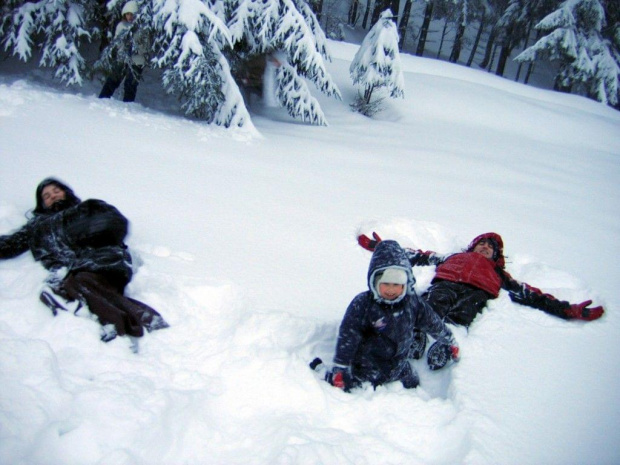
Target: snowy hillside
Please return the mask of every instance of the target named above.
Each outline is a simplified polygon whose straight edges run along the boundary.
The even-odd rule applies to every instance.
[[[55,317],[36,299],[46,271],[27,254],[0,264],[0,464],[192,465],[387,464],[612,464],[620,462],[620,415],[618,258],[620,254],[620,113],[591,100],[528,87],[459,65],[402,55],[406,99],[388,101],[383,112],[370,119],[349,111],[356,92],[347,74],[357,46],[330,42],[333,62],[327,65],[343,95],[343,102],[319,96],[329,127],[312,127],[291,121],[284,111],[252,106],[254,124],[261,135],[230,131],[182,118],[175,102],[163,95],[151,70],[139,88],[136,105],[96,99],[101,83],[92,81],[76,91],[53,82],[48,73],[5,60],[0,65],[0,234],[9,233],[24,223],[24,213],[34,206],[34,190],[40,180],[52,174],[67,182],[81,198],[101,198],[118,207],[132,222],[128,242],[140,267],[127,292],[159,310],[172,327],[143,337],[138,355],[131,352],[126,337],[102,344],[96,322],[66,314]],[[398,240],[402,245],[445,253],[458,251],[480,232],[495,231],[503,236],[510,274],[572,303],[591,298],[607,310],[603,319],[590,323],[568,322],[516,304],[503,292],[467,331],[455,328],[462,355],[460,364],[432,374],[421,360],[416,362],[423,384],[409,392],[398,384],[346,394],[317,379],[306,365],[315,355],[331,360],[338,325],[350,300],[363,289],[370,255],[354,241],[359,230]],[[415,269],[420,291],[428,285],[433,269]]]

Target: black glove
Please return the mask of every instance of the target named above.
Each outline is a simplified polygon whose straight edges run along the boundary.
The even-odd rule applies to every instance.
[[[460,358],[459,353],[459,347],[455,341],[450,341],[449,343],[437,341],[429,348],[427,355],[427,362],[430,369],[434,371],[442,368],[450,362],[458,362]]]

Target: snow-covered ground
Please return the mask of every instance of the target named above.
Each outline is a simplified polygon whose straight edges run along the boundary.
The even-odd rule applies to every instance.
[[[127,337],[100,343],[98,323],[64,313],[54,318],[36,297],[46,273],[28,254],[0,262],[0,464],[220,465],[245,464],[611,464],[620,462],[620,415],[618,258],[620,254],[620,113],[593,101],[529,87],[461,66],[403,55],[406,99],[387,101],[385,110],[371,120],[348,109],[356,93],[347,75],[356,45],[330,42],[333,61],[328,66],[343,94],[342,102],[319,96],[329,127],[311,127],[291,121],[284,112],[253,105],[253,121],[261,136],[209,126],[180,116],[172,99],[161,94],[153,71],[148,71],[136,104],[98,100],[99,81],[72,90],[50,80],[49,73],[5,60],[0,65],[0,234],[9,233],[24,223],[24,213],[34,206],[34,189],[42,178],[53,174],[70,184],[81,198],[101,198],[118,207],[132,222],[128,242],[140,267],[127,292],[157,308],[172,326],[142,338],[139,355],[131,353]],[[422,361],[414,362],[422,376],[422,387],[408,392],[398,384],[346,394],[317,379],[306,365],[315,355],[331,360],[338,325],[349,301],[363,289],[370,255],[356,244],[357,231],[399,240],[403,245],[446,253],[458,251],[480,232],[494,231],[503,235],[510,274],[572,303],[590,298],[608,310],[603,319],[589,323],[564,321],[516,304],[503,292],[467,331],[454,329],[463,354],[460,364],[432,374]],[[428,285],[433,269],[415,269],[420,291]]]

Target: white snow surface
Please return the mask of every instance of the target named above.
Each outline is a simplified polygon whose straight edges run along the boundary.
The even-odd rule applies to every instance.
[[[147,71],[135,104],[96,99],[101,83],[89,80],[78,90],[52,81],[50,72],[4,60],[0,65],[0,235],[12,232],[25,222],[24,213],[33,207],[35,186],[50,174],[67,182],[82,199],[101,198],[118,207],[132,222],[128,243],[139,267],[127,293],[157,308],[172,327],[145,335],[135,355],[126,336],[101,343],[98,322],[64,313],[54,317],[37,299],[46,271],[27,254],[0,262],[0,464],[192,465],[197,464],[434,464],[616,464],[620,462],[619,298],[620,214],[620,113],[591,100],[529,87],[461,66],[402,54],[406,99],[386,100],[385,110],[371,119],[349,111],[356,92],[347,71],[358,46],[331,42],[329,70],[344,96],[342,101],[319,96],[329,127],[313,127],[292,121],[282,109],[266,109],[253,102],[253,122],[259,133],[226,130],[181,117],[175,102],[161,92],[153,71]],[[590,323],[565,321],[511,302],[504,290],[467,330],[453,328],[463,355],[460,363],[439,372],[429,372],[424,360],[414,362],[423,382],[417,390],[406,390],[398,383],[347,394],[321,381],[307,366],[315,355],[331,361],[339,323],[350,300],[364,289],[370,255],[356,244],[356,234],[374,232],[408,246],[445,253],[460,251],[477,234],[494,230],[504,237],[508,271],[516,278],[572,303],[590,299],[607,309],[604,318]],[[429,285],[433,269],[415,268],[420,291]]]

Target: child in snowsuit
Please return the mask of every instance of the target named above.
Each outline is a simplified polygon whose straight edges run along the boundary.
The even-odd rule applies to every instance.
[[[106,79],[103,87],[98,98],[110,98],[124,79],[124,87],[123,102],[131,102],[135,101],[139,81],[146,63],[145,54],[147,47],[145,34],[140,31],[138,31],[133,38],[133,42],[137,52],[131,55],[131,63],[130,65],[120,61],[116,62],[114,68]],[[121,11],[122,19],[116,27],[114,38],[118,38],[122,33],[128,30],[132,27],[133,21],[138,9],[137,3],[133,0],[126,3]]]
[[[601,306],[590,308],[591,300],[576,304],[558,300],[553,296],[527,284],[516,281],[505,269],[505,259],[503,253],[503,242],[500,235],[492,232],[478,235],[463,252],[445,256],[419,250],[405,249],[410,266],[421,266],[436,265],[436,272],[431,284],[423,297],[440,316],[447,322],[459,325],[469,326],[486,305],[487,301],[498,297],[500,289],[507,290],[511,299],[515,302],[535,308],[564,319],[576,319],[588,321],[600,318],[605,311]],[[362,235],[358,237],[358,243],[366,249],[372,251],[381,240],[377,233],[373,233],[374,240]]]
[[[409,362],[409,358],[419,358],[420,354],[412,355],[412,345],[415,350],[414,332],[416,328],[432,335],[438,342],[435,357],[428,361],[432,368],[442,368],[450,359],[458,361],[458,347],[451,332],[432,309],[415,293],[413,286],[415,282],[404,251],[396,241],[382,241],[375,249],[369,267],[367,278],[369,290],[357,295],[349,305],[339,329],[333,369],[327,373],[326,380],[335,386],[349,390],[369,381],[374,386],[400,380],[405,388],[416,388],[419,383],[419,377]]]
[[[92,314],[96,315],[102,325],[102,340],[109,341],[117,335],[142,336],[144,327],[149,331],[169,327],[157,311],[143,303],[125,296],[123,291],[132,277],[131,257],[123,241],[128,231],[128,221],[117,209],[101,200],[90,199],[82,202],[67,185],[54,178],[47,178],[40,183],[36,191],[36,205],[32,217],[22,228],[10,235],[0,236],[0,259],[12,258],[30,250],[34,258],[51,272],[40,298],[56,314],[58,310],[78,309],[85,304]]]

